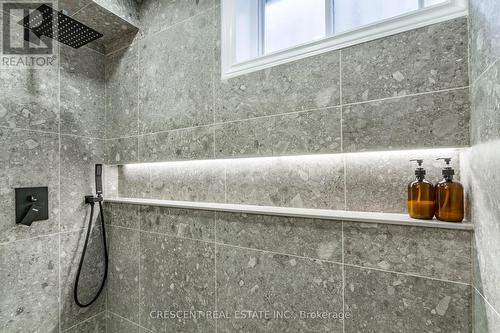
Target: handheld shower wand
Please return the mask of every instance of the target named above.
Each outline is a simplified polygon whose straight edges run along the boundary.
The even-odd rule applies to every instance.
[[[96,195],[94,196],[90,195],[85,197],[85,203],[90,205],[91,209],[89,222],[86,237],[75,280],[73,294],[75,302],[79,307],[87,307],[94,303],[102,292],[104,288],[107,277],[108,267],[108,256],[106,239],[105,226],[102,205],[103,198],[102,196],[103,192],[102,187],[102,164],[95,164],[95,177]],[[87,303],[82,303],[78,298],[78,286],[85,255],[86,253],[92,226],[94,212],[94,208],[96,201],[99,205],[99,209],[101,220],[101,232],[103,241],[104,253],[104,261],[105,265],[103,278],[98,291],[91,301]]]

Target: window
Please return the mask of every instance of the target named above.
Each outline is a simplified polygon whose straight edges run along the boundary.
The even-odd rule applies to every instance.
[[[467,15],[467,0],[222,0],[222,67],[223,78],[231,77],[320,53],[337,49],[457,17]]]

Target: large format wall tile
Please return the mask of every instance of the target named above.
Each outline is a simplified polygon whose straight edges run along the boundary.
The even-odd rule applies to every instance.
[[[59,202],[59,140],[57,134],[40,133],[22,130],[15,130],[0,128],[0,242],[5,242],[52,233],[58,231]],[[15,196],[14,189],[20,187],[31,187],[34,186],[49,186],[49,219],[45,221],[36,221],[30,227],[15,224]]]
[[[285,157],[270,159],[246,159],[230,161],[226,164],[227,173],[226,194],[228,203],[256,204],[260,205],[294,207],[336,209],[344,209],[344,172],[343,157],[336,155],[324,155],[312,157]]]
[[[500,139],[500,60],[494,65],[472,86],[472,97],[471,101],[472,105],[471,118],[471,139],[472,143],[477,144]]]
[[[107,332],[105,333],[137,333],[141,332],[139,326],[132,323],[109,312],[108,311],[107,320]],[[145,333],[149,333],[148,331],[144,330]]]
[[[295,317],[291,319],[264,318],[248,319],[241,319],[235,318],[218,320],[218,332],[342,332],[342,322],[335,319],[308,319],[300,317],[300,311],[339,313],[343,312],[342,273],[341,266],[333,263],[318,261],[259,251],[247,250],[224,246],[217,246],[217,301],[218,311],[227,312],[230,316],[234,316],[236,311],[290,311]]]
[[[340,107],[321,110],[295,113],[270,117],[266,117],[226,123],[217,126],[215,135],[216,157],[239,157],[306,154],[333,153],[341,151],[341,116]]]
[[[417,275],[427,277],[467,283],[471,283],[471,232],[419,227],[372,224],[354,222],[344,224],[344,263]]]
[[[423,92],[468,86],[468,65],[467,18],[460,18],[441,23],[356,45],[342,50],[342,93],[343,103],[350,103]]]
[[[120,197],[139,198],[143,198],[150,197],[151,191],[151,170],[149,166],[145,165],[129,165],[125,166],[118,166],[118,191],[117,196]]]
[[[177,237],[214,241],[215,229],[215,213],[210,211],[169,208],[149,206],[142,206],[140,211],[141,223],[141,230],[164,234]]]
[[[345,321],[345,333],[358,332],[398,332],[402,333],[411,332],[460,332],[469,333],[471,329],[471,289],[470,285],[446,282],[404,275],[350,267],[345,268],[345,301],[346,311],[350,312],[353,318]]]
[[[139,322],[139,239],[140,235],[138,230],[131,230],[112,226],[108,228],[109,266],[107,288],[107,309],[112,312],[117,314],[134,322]]]
[[[474,296],[474,311],[473,316],[474,324],[474,328],[473,332],[480,333],[493,333],[500,332],[500,316],[483,297],[482,295],[477,292],[477,290],[473,290]]]
[[[59,292],[58,274],[59,268],[58,261],[58,236],[54,235],[35,239],[19,241],[0,246],[0,328],[0,332],[40,332],[55,333],[59,332],[58,296]]]
[[[224,202],[225,197],[224,176],[224,165],[213,161],[198,161],[194,162],[178,162],[171,164],[160,165],[151,165],[151,192],[150,197],[158,199],[192,201],[217,202]]]
[[[61,219],[61,229],[63,231],[80,229],[86,226],[88,222],[89,206],[85,204],[84,196],[95,194],[94,182],[95,174],[95,163],[104,163],[104,140],[62,135],[61,140]],[[98,207],[96,204],[96,211],[94,217],[98,218]]]
[[[61,133],[88,136],[96,138],[104,138],[105,130],[105,83],[104,66],[105,60],[103,55],[87,48],[73,49],[69,47],[61,47],[61,72],[60,76],[61,84]]]
[[[133,0],[94,0],[94,2],[98,4],[112,13],[117,16],[135,25],[139,25],[139,20],[138,5],[139,1]]]
[[[201,0],[197,1],[139,1],[139,12],[142,29],[143,34],[148,35],[163,30],[189,18],[193,16],[209,9],[214,5],[214,0]]]
[[[105,218],[105,222],[110,225],[124,227],[132,229],[139,229],[139,206],[126,204],[106,202],[104,206]]]
[[[117,138],[125,136],[138,135],[138,64],[137,43],[131,46],[106,57],[106,138]]]
[[[231,120],[252,118],[261,116],[286,113],[294,111],[307,110],[340,105],[340,52],[335,51],[255,72],[226,80],[220,80],[217,76],[215,93],[216,103],[215,118],[218,122]]]
[[[106,315],[104,311],[98,314],[91,318],[82,322],[63,332],[64,333],[106,333]]]
[[[85,308],[81,308],[77,306],[73,298],[73,292],[75,279],[83,248],[87,230],[81,230],[79,231],[61,233],[60,242],[60,274],[61,278],[60,291],[61,298],[60,302],[61,312],[61,329],[65,330],[105,310],[105,290],[99,297],[95,303],[90,306]],[[86,303],[90,301],[98,291],[104,272],[104,255],[101,229],[97,227],[92,230],[84,261],[81,272],[78,288],[79,301]]]
[[[139,138],[139,160],[142,162],[150,162],[186,160],[200,160],[213,158],[214,154],[214,131],[213,127],[207,126],[193,128],[176,130],[147,135],[141,135]]]
[[[343,108],[343,149],[347,152],[401,149],[436,148],[441,147],[460,147],[469,145],[469,96],[468,89],[461,89],[452,91],[391,99],[352,105]]]
[[[496,0],[474,0],[469,2],[470,32],[470,56],[471,80],[475,80],[487,67],[500,57],[500,3]]]
[[[142,40],[140,46],[140,95],[139,99],[140,111],[139,123],[141,133],[148,133],[180,128],[191,127],[213,123],[213,50],[215,42],[215,30],[211,12],[207,12],[182,23],[168,30]]]
[[[115,139],[110,139],[106,140],[106,158],[107,164],[122,164],[138,162],[138,150],[139,140],[137,136],[130,137]]]
[[[460,180],[459,159],[458,151],[454,149],[444,149],[440,150],[427,150],[384,152],[383,154],[376,152],[347,154],[345,158],[346,164],[346,198],[347,210],[396,213],[407,213],[407,185],[415,179],[414,172],[417,163],[408,161],[412,159],[424,159],[423,166],[426,170],[426,179],[434,184],[442,179],[441,172],[445,164],[443,161],[435,161],[438,157],[452,157],[451,165],[455,170],[455,179]]]
[[[58,73],[57,69],[6,69],[0,71],[0,89],[2,93],[0,97],[0,126],[14,128],[21,128],[54,132],[58,132],[59,118],[59,107],[58,98],[59,88]]]
[[[212,320],[201,318],[194,320],[189,318],[181,319],[154,318],[150,315],[152,311],[183,311],[187,310],[198,311],[214,311],[215,307],[215,249],[213,244],[192,240],[184,240],[156,234],[141,233],[141,251],[140,314],[140,325],[156,332],[215,332],[215,324]]]
[[[253,248],[281,253],[338,262],[342,262],[342,223],[338,221],[332,221],[309,219],[259,215],[228,213],[217,212],[217,242],[249,248]]]

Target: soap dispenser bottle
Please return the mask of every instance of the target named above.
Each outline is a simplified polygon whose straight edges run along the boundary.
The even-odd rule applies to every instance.
[[[453,222],[461,222],[464,217],[464,192],[463,187],[459,182],[453,181],[454,171],[450,166],[451,158],[439,158],[436,160],[444,160],[446,164],[445,168],[442,171],[443,179],[436,186],[436,218],[442,221]]]
[[[419,159],[414,160],[409,160],[417,162],[418,166],[415,171],[416,179],[408,185],[408,212],[410,217],[418,219],[431,219],[434,217],[435,207],[435,190],[433,184],[425,179],[426,170],[422,166],[423,160]]]

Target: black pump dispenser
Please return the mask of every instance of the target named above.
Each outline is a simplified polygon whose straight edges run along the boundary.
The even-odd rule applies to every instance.
[[[438,158],[435,160],[444,160],[446,164],[446,167],[443,168],[442,173],[443,179],[445,179],[447,181],[452,181],[453,179],[454,173],[454,169],[450,166],[451,158]]]
[[[423,180],[425,177],[426,172],[424,168],[422,166],[423,160],[421,159],[413,159],[409,161],[413,161],[417,162],[418,166],[415,170],[415,175],[417,180]]]

